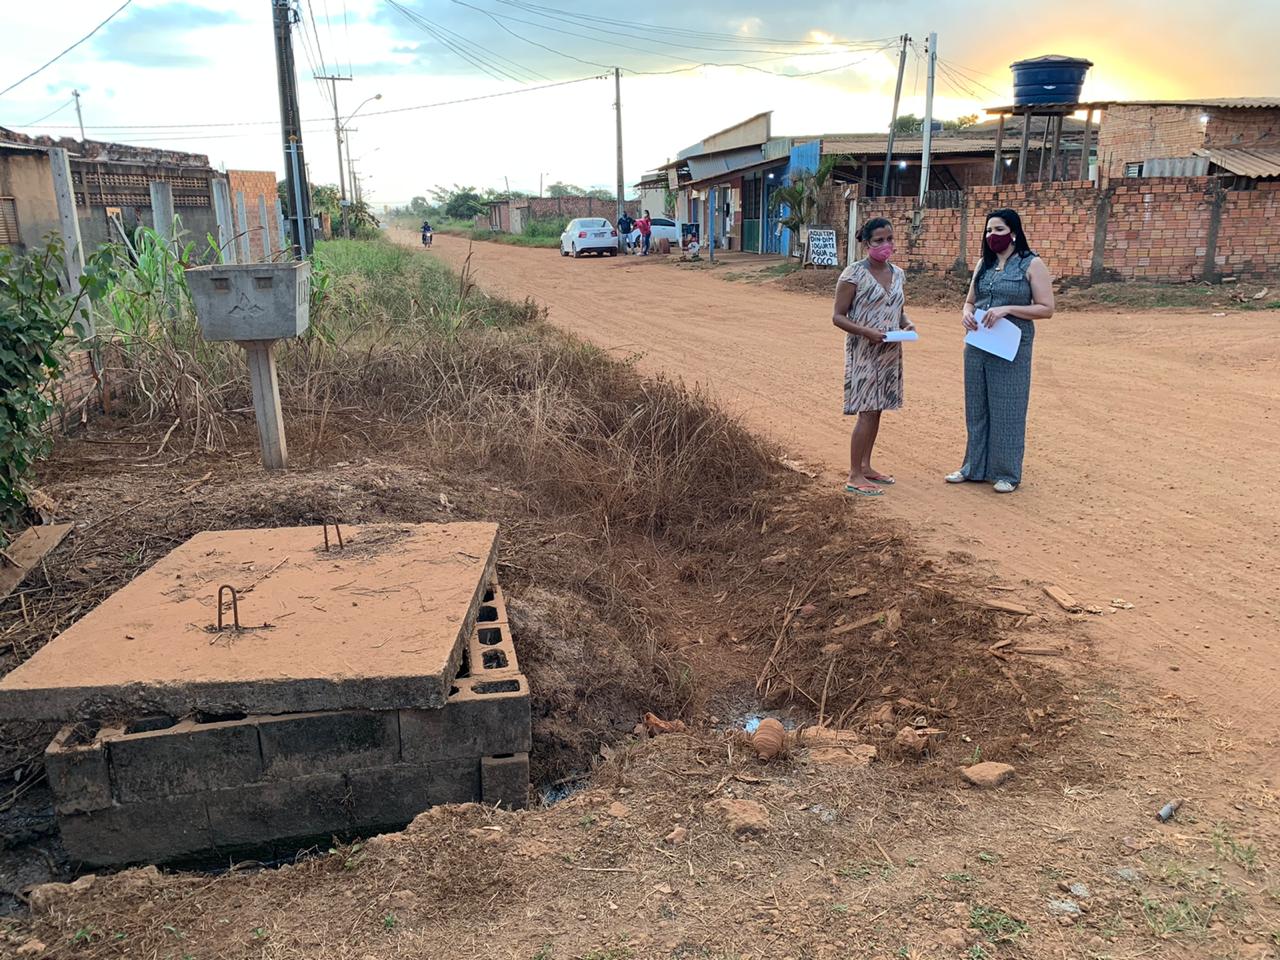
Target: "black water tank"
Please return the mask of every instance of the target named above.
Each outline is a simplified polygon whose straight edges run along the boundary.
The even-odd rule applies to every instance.
[[[1094,64],[1085,59],[1056,55],[1048,55],[1011,63],[1014,81],[1014,101],[1016,105],[1078,103],[1086,72]]]

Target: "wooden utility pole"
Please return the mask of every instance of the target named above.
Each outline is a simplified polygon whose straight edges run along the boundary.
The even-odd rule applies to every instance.
[[[617,197],[615,219],[615,227],[621,221],[624,210],[624,171],[622,137],[621,101],[620,84],[620,68],[614,67],[615,81],[616,149]],[[625,239],[620,228],[618,232],[618,245],[620,254],[625,252]]]
[[[345,173],[343,167],[343,148],[342,127],[340,122],[336,81],[351,81],[352,77],[331,75],[329,76],[316,76],[315,79],[323,81],[328,80],[331,85],[331,94],[334,110],[334,122],[338,164],[340,195],[340,210],[343,235],[349,237],[347,214],[347,204],[348,200]]]
[[[923,132],[923,145],[918,203],[920,207],[924,206],[928,188],[931,157],[932,122],[933,114],[934,92],[935,85],[937,33],[931,31],[928,42],[928,64],[925,114]]]
[[[892,161],[896,124],[905,69],[907,50],[910,39],[909,35],[905,34],[901,38],[901,47],[891,120],[889,129],[885,162],[882,179],[882,185],[881,196],[888,195],[890,173]]]
[[[306,171],[291,30],[295,17],[289,0],[271,0],[272,6],[277,72],[288,201],[290,208],[290,219],[293,225],[292,249],[294,259],[302,260],[313,251],[314,241],[310,212],[310,194]]]

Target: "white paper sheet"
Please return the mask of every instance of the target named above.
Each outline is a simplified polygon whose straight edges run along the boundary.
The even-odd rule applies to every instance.
[[[885,337],[885,342],[908,342],[917,341],[919,337],[917,332],[913,330],[896,330],[886,332]]]
[[[979,329],[968,332],[963,342],[1011,362],[1016,355],[1020,345],[1022,333],[1018,326],[1003,318],[999,319],[989,328],[982,324],[986,311],[980,309],[975,311],[975,318]]]

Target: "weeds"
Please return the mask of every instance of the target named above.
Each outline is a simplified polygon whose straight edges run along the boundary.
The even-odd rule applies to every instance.
[[[1157,900],[1145,898],[1140,902],[1145,922],[1150,930],[1157,935],[1165,935],[1189,933],[1201,936],[1206,934],[1216,911],[1216,905],[1198,905],[1187,899],[1181,899],[1171,904],[1165,904]]]
[[[1235,863],[1251,874],[1259,868],[1259,855],[1255,844],[1237,842],[1232,835],[1228,824],[1220,823],[1215,826],[1212,840],[1214,852],[1220,859]]]
[[[1028,932],[1029,927],[1025,922],[1014,918],[999,909],[982,905],[972,905],[970,912],[970,927],[981,932],[986,939],[993,943],[1009,942]]]

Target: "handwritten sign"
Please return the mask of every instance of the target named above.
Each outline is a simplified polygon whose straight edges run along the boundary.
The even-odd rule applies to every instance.
[[[809,262],[815,266],[834,267],[838,265],[836,234],[835,229],[827,229],[811,228],[808,232],[808,240]]]

